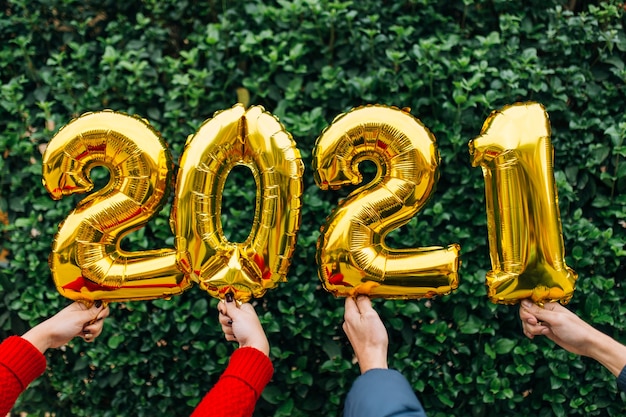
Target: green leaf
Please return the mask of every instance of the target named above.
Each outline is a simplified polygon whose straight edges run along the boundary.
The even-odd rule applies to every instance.
[[[107,344],[110,349],[116,349],[123,343],[125,339],[125,335],[121,334],[117,334],[110,336],[107,341]]]
[[[517,343],[517,341],[510,339],[498,339],[495,343],[494,350],[496,353],[501,355],[503,354],[507,354],[511,352]]]

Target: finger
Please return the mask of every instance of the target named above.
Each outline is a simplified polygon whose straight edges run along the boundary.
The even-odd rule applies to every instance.
[[[525,307],[531,315],[532,314],[536,319],[538,324],[542,322],[546,322],[550,323],[553,319],[556,312],[554,311],[558,308],[558,304],[554,303],[546,303],[543,307],[533,304],[527,307]]]
[[[527,323],[533,326],[537,324],[539,322],[536,317],[531,314],[523,314],[525,315],[520,315],[520,317],[522,321],[522,323]]]
[[[110,315],[110,310],[108,306],[107,306],[100,310],[96,318],[98,320],[102,320],[106,318]]]
[[[227,309],[226,304],[222,299],[218,304],[217,308],[218,308],[219,313],[224,314],[222,315],[227,315]]]
[[[97,323],[89,325],[83,327],[82,332],[84,334],[90,333],[93,334],[100,334],[102,330],[102,322],[97,322]]]
[[[256,311],[252,305],[253,304],[247,303],[242,303],[238,308],[238,310],[256,314]],[[230,307],[229,310],[230,312]]]
[[[226,337],[227,336],[234,336],[234,332],[233,331],[232,326],[222,325],[222,330]]]
[[[538,321],[536,317],[527,310],[526,308],[522,307],[519,313],[521,322],[524,323],[528,323],[532,325],[536,325]]]
[[[550,330],[548,327],[541,324],[531,325],[529,324],[524,327],[526,333],[534,336],[543,335],[546,330]]]
[[[66,309],[70,309],[78,311],[82,311],[89,310],[93,305],[93,303],[83,300],[78,300],[80,301],[75,301],[71,304],[65,307]]]
[[[88,326],[83,329],[82,334],[84,336],[88,334],[93,338],[95,338],[99,336],[102,332],[102,327],[96,326]]]
[[[371,300],[368,296],[363,295],[359,295],[356,300],[356,304],[358,308],[360,313],[363,314],[373,309],[372,305]]]
[[[225,326],[232,327],[233,320],[228,316],[220,313],[219,317],[219,321],[220,323],[223,327]]]
[[[523,322],[522,325],[522,327],[524,334],[529,335],[533,334],[531,330],[534,326],[525,322]]]
[[[92,303],[82,302],[79,303],[81,308],[89,318],[86,322],[93,323],[98,320],[101,311],[107,308],[105,304],[103,304],[102,300],[96,300]]]
[[[256,312],[253,306],[249,303],[244,303],[239,306],[236,302],[225,303],[226,307],[227,314],[233,321],[242,320],[251,315],[256,316]]]
[[[529,339],[533,339],[534,337],[534,335],[528,330],[530,329],[525,328],[524,327],[523,332]]]
[[[355,300],[353,297],[346,297],[345,301],[345,305],[344,320],[347,320],[351,318],[359,315],[359,311]]]

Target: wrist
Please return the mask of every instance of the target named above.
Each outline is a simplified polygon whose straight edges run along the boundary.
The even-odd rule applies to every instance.
[[[359,364],[361,375],[371,369],[388,369],[387,356],[386,350],[382,351],[370,352],[363,355],[357,355],[357,359]]]
[[[359,363],[361,375],[368,371],[374,369],[388,369],[388,365],[386,361],[379,361],[377,362],[372,362],[362,363],[364,364]]]
[[[46,352],[51,346],[51,340],[48,334],[39,327],[41,326],[35,326],[24,334],[22,338],[26,340],[39,350],[42,354]]]
[[[240,347],[249,347],[254,348],[265,354],[265,355],[269,357],[270,348],[269,347],[269,342],[266,340],[260,340],[256,341],[247,341],[244,343],[240,343]]]
[[[618,376],[626,364],[626,347],[619,342],[602,332],[598,337],[594,338],[593,347],[593,351],[588,356],[596,360],[610,371],[613,375]]]

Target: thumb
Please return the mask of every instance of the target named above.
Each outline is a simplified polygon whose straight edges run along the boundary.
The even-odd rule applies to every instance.
[[[86,314],[89,320],[96,320],[100,315],[106,308],[104,305],[100,304],[95,304],[85,311]],[[106,316],[107,314],[108,316],[108,310],[107,312]]]
[[[241,311],[240,312],[240,307],[238,307],[236,302],[232,301],[234,302],[227,302],[223,303],[223,306],[224,314],[231,318],[232,320],[236,320],[240,315]]]
[[[546,303],[543,307],[533,304],[529,307],[524,307],[540,321],[550,323],[552,318],[553,318],[556,311],[560,305],[556,303]]]
[[[80,309],[76,310],[72,313],[72,317],[76,323],[80,324],[84,324],[92,322],[97,320],[98,316],[102,309],[102,307],[97,307],[93,306],[85,309]]]
[[[234,320],[238,320],[239,319],[244,320],[252,315],[256,316],[256,312],[253,306],[249,303],[244,303],[240,305],[236,303],[232,302],[233,303],[226,303],[228,315]]]

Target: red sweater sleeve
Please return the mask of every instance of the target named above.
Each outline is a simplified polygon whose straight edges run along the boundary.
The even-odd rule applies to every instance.
[[[19,395],[23,392],[30,383],[44,372],[46,367],[46,361],[44,355],[28,341],[18,336],[9,336],[0,346],[0,416],[5,416],[12,408]]]
[[[232,355],[228,366],[216,384],[206,395],[194,411],[191,417],[248,417],[252,416],[256,403],[263,390],[273,375],[273,367],[269,358],[263,352],[251,347],[244,347],[236,350]]]

